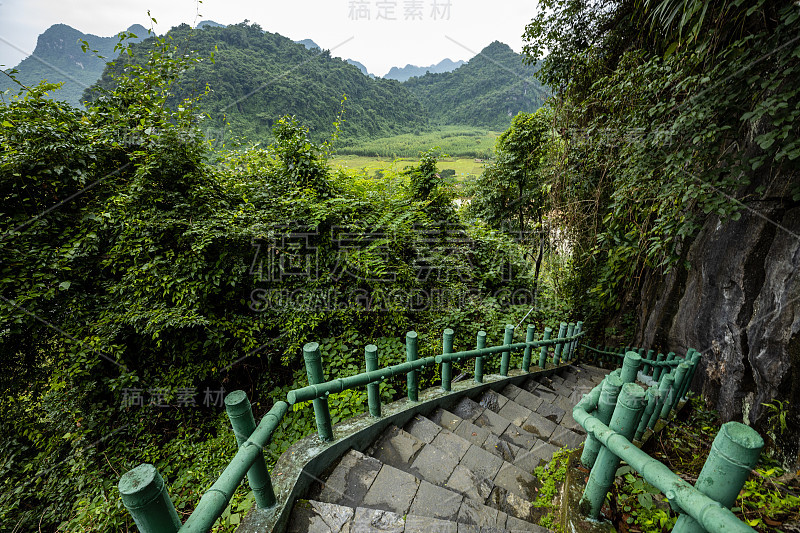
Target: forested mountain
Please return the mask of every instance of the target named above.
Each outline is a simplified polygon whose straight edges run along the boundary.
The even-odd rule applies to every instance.
[[[105,68],[105,62],[113,59],[119,54],[113,50],[119,42],[118,36],[102,37],[84,33],[65,24],[55,24],[39,36],[36,47],[32,55],[24,59],[16,68],[19,72],[16,77],[22,83],[28,86],[38,84],[42,79],[53,83],[65,82],[61,90],[52,94],[53,98],[77,105],[84,89],[97,81]],[[146,29],[137,23],[126,30],[136,36],[130,40],[136,42],[143,40],[148,34]],[[0,76],[0,92],[10,89],[14,95],[21,88],[6,76]],[[97,50],[97,54],[91,52],[83,53],[79,39],[87,42],[91,50]]]
[[[346,61],[347,63],[357,67],[364,75],[374,78],[375,76],[368,71],[367,67],[358,61],[351,59],[347,58]]]
[[[427,73],[442,73],[452,71],[466,63],[460,60],[455,62],[447,58],[438,63],[425,67],[421,67],[409,64],[404,67],[394,67],[383,77],[387,79],[392,79],[400,81],[406,81],[412,77],[419,76],[423,76]]]
[[[534,76],[537,66],[524,65],[522,57],[505,44],[495,41],[468,62],[452,72],[426,75],[410,79],[403,85],[419,98],[433,122],[441,124],[459,124],[496,129],[506,129],[512,117],[521,112],[533,112],[543,104],[548,92]]]
[[[371,79],[362,74],[358,68],[340,59],[332,58],[328,50],[310,49],[278,34],[263,31],[258,25],[240,24],[224,27],[209,27],[199,32],[184,24],[169,31],[165,36],[183,52],[210,59],[197,63],[174,88],[174,101],[208,92],[201,100],[201,110],[208,114],[211,121],[207,127],[222,127],[228,124],[235,135],[253,141],[262,141],[271,138],[271,129],[282,115],[294,115],[310,128],[312,137],[319,139],[330,135],[340,109],[340,103],[346,94],[345,119],[341,134],[348,136],[385,136],[426,126],[426,116],[418,100],[396,80]],[[157,42],[154,38],[131,46],[133,58],[124,55],[118,63],[105,71],[97,86],[108,88],[113,85],[112,75],[132,62],[143,63],[150,48]],[[96,98],[98,93],[91,90],[86,93],[87,98]]]

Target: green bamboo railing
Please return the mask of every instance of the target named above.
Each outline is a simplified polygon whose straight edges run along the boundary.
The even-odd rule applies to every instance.
[[[382,411],[377,384],[391,377],[406,374],[408,399],[414,402],[418,400],[418,373],[422,368],[440,364],[441,390],[450,391],[452,382],[452,363],[474,359],[474,380],[480,384],[483,379],[483,366],[486,357],[501,353],[500,376],[508,376],[511,353],[523,350],[522,370],[529,373],[533,348],[540,348],[539,366],[544,369],[549,347],[554,346],[553,365],[571,361],[577,356],[583,323],[560,323],[558,337],[551,340],[552,328],[545,328],[542,340],[534,341],[534,327],[528,325],[525,342],[512,343],[514,326],[504,326],[504,344],[486,348],[486,332],[478,332],[476,349],[452,353],[454,332],[449,329],[444,330],[442,354],[418,359],[416,332],[406,334],[406,362],[378,369],[378,350],[374,344],[365,347],[365,372],[350,377],[324,381],[322,362],[318,344],[313,342],[304,346],[303,355],[309,382],[308,386],[292,390],[287,395],[287,402],[277,402],[256,426],[249,401],[243,391],[234,391],[225,397],[226,408],[239,448],[237,453],[214,484],[206,491],[185,523],[181,524],[162,477],[153,465],[143,464],[125,473],[120,479],[119,488],[123,502],[141,533],[207,532],[225,510],[238,486],[246,475],[259,508],[265,509],[280,504],[277,500],[262,451],[268,444],[290,404],[312,400],[318,435],[321,441],[333,441],[333,430],[327,399],[328,395],[360,387],[367,387],[369,415],[379,417]]]
[[[591,470],[580,505],[592,519],[598,519],[603,502],[614,480],[620,461],[624,461],[664,494],[680,515],[673,529],[676,533],[713,532],[754,532],[751,527],[737,518],[730,509],[750,472],[757,462],[764,443],[760,435],[751,428],[734,421],[723,425],[714,442],[710,453],[694,487],[672,472],[669,468],[636,447],[633,442],[640,439],[645,431],[654,427],[659,418],[667,418],[687,393],[700,359],[700,353],[691,348],[683,359],[671,352],[666,357],[641,350],[627,350],[622,354],[605,349],[586,347],[595,363],[622,362],[621,368],[612,372],[573,408],[573,418],[588,432],[580,461]],[[646,371],[651,373],[652,384],[646,390],[633,382],[646,376]]]

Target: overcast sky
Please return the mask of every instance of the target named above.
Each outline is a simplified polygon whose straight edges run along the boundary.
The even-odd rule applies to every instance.
[[[521,50],[524,27],[535,16],[537,2],[533,0],[498,0],[491,5],[485,0],[265,0],[258,1],[228,0],[205,0],[199,4],[193,0],[8,0],[0,0],[0,63],[7,68],[15,65],[34,50],[38,35],[55,23],[65,23],[83,32],[103,36],[111,36],[135,23],[150,27],[147,9],[159,23],[153,29],[162,34],[172,26],[185,22],[193,25],[201,20],[211,20],[224,24],[238,23],[246,19],[259,24],[267,31],[276,32],[296,40],[310,38],[335,56],[359,60],[374,74],[383,75],[393,66],[417,65],[426,66],[446,58],[467,60],[495,39],[504,42],[517,51]]]

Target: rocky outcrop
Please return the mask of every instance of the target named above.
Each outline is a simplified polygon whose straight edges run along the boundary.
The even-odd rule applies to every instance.
[[[661,350],[684,351],[691,346],[703,353],[702,365],[693,384],[719,412],[724,421],[741,420],[754,425],[763,432],[769,433],[771,410],[762,405],[778,399],[788,411],[789,428],[783,433],[772,431],[785,463],[799,463],[798,444],[800,440],[800,292],[800,207],[790,206],[785,195],[776,199],[748,203],[740,219],[722,222],[716,218],[709,218],[685,254],[691,268],[687,270],[676,270],[665,276],[650,275],[642,286],[640,294],[638,345]]]

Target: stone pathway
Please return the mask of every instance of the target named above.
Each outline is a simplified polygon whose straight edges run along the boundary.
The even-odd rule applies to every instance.
[[[292,533],[364,533],[373,532],[414,533],[455,533],[548,532],[536,523],[541,513],[532,504],[539,486],[533,473],[536,466],[549,461],[556,450],[562,447],[576,448],[584,441],[585,431],[572,420],[571,409],[585,393],[598,384],[609,371],[584,365],[566,367],[550,377],[531,378],[520,387],[509,385],[499,393],[490,390],[476,399],[463,398],[450,410],[438,409],[426,417],[419,415],[403,427],[391,426],[363,453],[351,449],[339,461],[324,482],[312,487],[308,499],[297,503],[293,509],[288,531]]]

